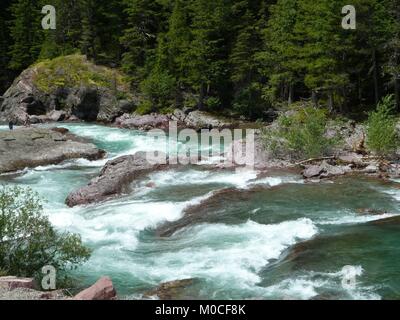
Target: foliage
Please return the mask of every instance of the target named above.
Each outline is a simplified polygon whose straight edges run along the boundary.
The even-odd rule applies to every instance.
[[[80,264],[86,261],[90,255],[90,250],[83,245],[80,236],[66,232],[62,233],[54,229],[49,220],[43,213],[43,208],[38,195],[31,190],[17,187],[10,187],[4,186],[0,188],[0,269],[11,275],[30,277],[38,274],[43,266],[48,265],[55,267],[59,275],[68,270],[76,268]]]
[[[348,4],[345,0],[331,1],[287,0],[57,0],[51,2],[57,9],[57,30],[41,30],[41,5],[48,4],[43,0],[3,0],[0,5],[0,84],[4,90],[17,73],[37,61],[79,53],[84,54],[95,63],[122,69],[129,78],[130,88],[146,96],[147,104],[152,103],[154,110],[188,105],[202,109],[210,108],[207,103],[219,101],[218,107],[215,102],[212,107],[224,112],[235,113],[254,119],[263,117],[266,110],[284,103],[291,104],[298,101],[310,100],[317,106],[327,107],[331,113],[352,113],[366,106],[376,105],[383,95],[394,93],[398,110],[400,110],[400,27],[399,0],[354,0],[352,4],[357,8],[357,31],[340,28],[342,16],[340,8]],[[53,86],[62,85],[72,80],[56,76]],[[154,81],[156,75],[160,75],[162,83],[158,89]],[[42,80],[45,88],[51,87],[53,82]],[[196,99],[185,101],[188,96]],[[77,72],[72,65],[72,74]]]
[[[367,144],[370,149],[380,156],[390,156],[399,146],[399,138],[396,126],[396,119],[393,114],[394,107],[395,103],[393,95],[388,95],[382,99],[382,101],[378,104],[377,109],[369,114],[367,125]]]
[[[318,157],[326,155],[334,144],[335,140],[326,137],[327,118],[326,111],[322,109],[318,109],[311,106],[306,106],[296,111],[289,112],[280,116],[275,126],[264,131],[264,140],[267,148],[278,156],[283,156],[288,155],[292,158],[301,159]]]
[[[101,87],[112,89],[116,88],[118,91],[123,92],[119,94],[123,96],[124,92],[126,97],[129,92],[129,83],[127,77],[117,70],[105,67],[97,66],[90,62],[83,56],[75,53],[74,55],[64,56],[49,60],[44,60],[33,66],[37,69],[37,74],[35,80],[37,87],[47,93],[51,93],[56,89],[60,87],[78,87],[82,85]]]
[[[150,76],[141,83],[141,89],[145,96],[145,105],[147,110],[151,109],[154,111],[159,110],[170,107],[174,103],[174,99],[175,79],[168,72],[157,69],[158,70],[154,70]],[[142,103],[142,107],[138,107],[140,109],[144,108]]]

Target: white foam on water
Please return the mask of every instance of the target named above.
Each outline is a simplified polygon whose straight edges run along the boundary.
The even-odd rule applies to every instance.
[[[280,184],[303,183],[303,181],[290,176],[286,177],[268,177],[257,180],[258,172],[250,170],[226,171],[205,171],[191,169],[184,171],[173,171],[175,170],[153,173],[148,177],[158,186],[172,186],[192,184],[192,185],[213,184],[219,184],[230,185],[241,189],[245,189],[257,185],[264,185],[272,187],[280,185]]]
[[[389,190],[384,190],[383,192],[393,197],[395,200],[400,201],[400,189],[391,189]]]
[[[317,289],[322,287],[327,284],[327,281],[319,280],[313,280],[305,278],[297,278],[293,279],[286,279],[275,285],[270,286],[265,288],[259,288],[260,293],[264,298],[273,297],[276,299],[289,300],[308,300],[318,295]]]
[[[361,281],[364,273],[362,266],[346,266],[336,272],[317,272],[311,271],[301,276],[286,279],[274,285],[263,288],[259,287],[257,292],[267,298],[294,300],[298,299],[303,300],[308,300],[316,297],[320,294],[322,294],[321,298],[325,299],[329,299],[377,300],[382,298],[375,292],[378,288],[363,285]],[[343,285],[343,279],[348,279],[353,278],[356,280],[353,287]],[[326,291],[334,292],[333,296],[323,296]]]
[[[251,183],[253,185],[267,185],[271,187],[277,186],[283,184],[304,184],[304,180],[293,176],[283,176],[279,177],[268,177],[257,180]]]
[[[353,213],[352,214],[341,217],[337,217],[325,220],[318,221],[314,221],[319,225],[336,225],[357,224],[361,224],[373,221],[376,221],[389,218],[400,215],[398,214],[393,214],[387,213],[379,215],[357,215]]]
[[[92,260],[91,265],[99,263],[96,259],[101,259],[110,269],[128,272],[144,281],[152,282],[156,280],[163,282],[179,279],[192,278],[201,278],[216,284],[221,288],[242,290],[241,289],[252,289],[261,279],[258,273],[273,260],[279,258],[282,252],[299,241],[309,239],[317,233],[317,229],[310,219],[301,219],[294,221],[289,221],[273,225],[265,225],[250,221],[241,225],[205,224],[195,226],[184,229],[176,233],[168,240],[173,247],[139,260],[130,258],[128,254],[122,259],[116,259],[109,256],[96,257]]]
[[[190,169],[185,171],[170,171],[154,173],[148,177],[157,184],[157,186],[185,185],[190,184],[196,185],[207,184],[224,184],[233,185],[239,187],[245,187],[249,181],[254,179],[257,177],[257,173],[253,171],[242,172],[238,173],[234,172],[225,172],[203,171]]]
[[[184,209],[189,206],[198,204],[212,196],[213,191],[203,196],[197,197],[189,201],[181,202],[146,202],[142,200],[135,200],[125,201],[122,199],[96,206],[68,208],[63,207],[59,208],[47,208],[46,212],[49,216],[50,220],[57,228],[70,230],[79,233],[84,240],[95,244],[101,242],[112,242],[114,247],[125,249],[134,250],[138,242],[138,236],[141,231],[150,228],[154,228],[163,223],[177,220],[182,217]]]

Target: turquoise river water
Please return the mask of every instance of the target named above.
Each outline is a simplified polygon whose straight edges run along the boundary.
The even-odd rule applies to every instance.
[[[268,176],[257,179],[257,172],[208,171],[198,166],[154,173],[136,183],[137,192],[109,202],[83,207],[69,208],[63,203],[69,192],[84,185],[97,174],[108,159],[142,150],[162,150],[163,144],[140,132],[89,124],[62,124],[76,134],[91,138],[96,145],[109,153],[107,159],[92,162],[80,159],[58,165],[28,169],[16,175],[0,175],[0,183],[31,187],[45,199],[45,212],[57,229],[80,233],[86,245],[93,249],[92,258],[74,273],[83,286],[91,284],[103,275],[111,276],[120,296],[132,299],[140,298],[142,293],[167,281],[192,278],[197,280],[181,294],[183,298],[202,299],[400,299],[400,224],[375,224],[370,222],[400,214],[400,181],[384,182],[366,178],[341,178],[333,182],[305,183],[295,174],[274,172]],[[206,208],[206,214],[168,238],[158,238],[153,230],[167,221],[180,220],[186,207],[204,202],[219,190],[236,188],[242,193],[229,192]],[[382,216],[359,216],[356,211],[361,208],[371,208],[388,212]],[[349,270],[348,265],[356,278],[355,286],[345,286],[341,283]],[[156,187],[146,187],[149,181],[153,181]]]

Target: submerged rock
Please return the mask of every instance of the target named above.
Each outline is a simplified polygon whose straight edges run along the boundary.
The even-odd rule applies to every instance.
[[[400,226],[400,215],[396,215],[398,216],[388,217],[390,218],[381,219],[369,222],[368,224],[370,225],[377,226]]]
[[[374,209],[368,208],[360,208],[356,210],[356,211],[358,215],[381,215],[389,213],[386,211]]]
[[[66,200],[66,204],[70,207],[104,201],[130,191],[130,184],[135,180],[144,175],[157,170],[165,169],[168,165],[160,164],[152,164],[147,161],[146,154],[145,152],[139,152],[134,155],[123,156],[113,160],[109,161],[101,171],[99,176],[92,180],[88,185],[70,193]]]
[[[60,163],[66,160],[81,158],[92,160],[96,160],[104,157],[105,152],[97,148],[91,143],[86,142],[80,139],[66,131],[41,128],[32,128],[21,128],[11,131],[4,131],[0,132],[0,174],[22,170],[26,168],[31,168]]]
[[[221,203],[228,203],[234,201],[249,201],[254,192],[254,191],[262,189],[264,187],[258,186],[253,188],[244,190],[233,188],[228,188],[221,190],[215,192],[207,199],[198,204],[189,207],[185,209],[183,218],[176,221],[168,222],[162,225],[155,230],[156,235],[160,237],[170,237],[176,232],[190,225],[207,221],[211,217],[216,215],[218,211],[221,207]]]
[[[156,288],[146,292],[143,294],[143,298],[148,299],[155,297],[161,300],[171,300],[182,299],[182,294],[184,290],[188,287],[193,285],[196,279],[185,279],[183,280],[179,280],[163,283]],[[188,299],[188,297],[185,298]]]

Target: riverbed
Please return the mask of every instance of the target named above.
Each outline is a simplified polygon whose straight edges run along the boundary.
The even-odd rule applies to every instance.
[[[129,299],[141,298],[142,293],[167,281],[192,278],[197,280],[179,296],[190,299],[400,299],[400,224],[376,224],[372,222],[400,214],[400,181],[387,182],[363,177],[348,177],[317,183],[306,183],[296,173],[272,171],[260,178],[257,171],[218,171],[205,169],[201,166],[191,166],[154,173],[135,183],[135,193],[105,203],[81,207],[69,208],[63,203],[70,192],[86,184],[97,175],[108,159],[141,151],[164,150],[163,140],[156,142],[144,133],[92,124],[61,124],[73,133],[91,139],[98,147],[108,151],[107,159],[95,161],[80,159],[50,166],[27,169],[17,174],[0,176],[0,183],[32,187],[45,201],[45,212],[57,229],[80,233],[85,244],[94,249],[90,260],[73,273],[83,286],[90,285],[103,275],[111,277],[120,296]],[[202,203],[205,214],[169,237],[160,238],[154,230],[167,222],[174,222],[183,217],[185,209]],[[361,207],[387,212],[383,215],[359,215]],[[240,191],[241,196],[236,192],[227,192],[219,201],[207,202],[224,189]],[[351,270],[357,282],[351,286],[344,286],[343,281]]]

